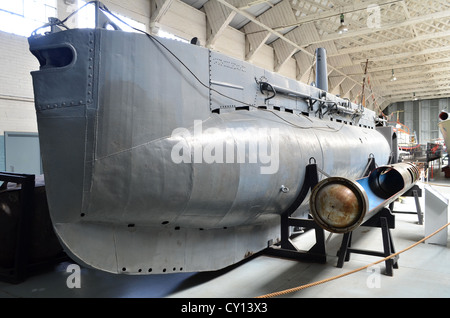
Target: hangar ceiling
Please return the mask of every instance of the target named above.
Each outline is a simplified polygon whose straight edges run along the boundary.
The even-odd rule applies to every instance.
[[[366,107],[373,109],[383,109],[393,102],[420,99],[428,99],[450,97],[450,3],[446,0],[372,0],[368,1],[312,0],[181,0],[185,3],[205,12],[209,30],[207,45],[211,45],[227,26],[233,27],[245,34],[246,48],[246,59],[251,61],[252,56],[265,44],[273,46],[275,61],[275,71],[291,58],[296,59],[297,69],[297,77],[300,81],[310,72],[316,47],[326,47],[329,67],[329,91],[346,97],[351,93],[352,98],[362,94],[363,82],[365,87],[364,96]],[[349,31],[340,34],[337,30],[343,20]],[[161,7],[174,0],[154,0]]]

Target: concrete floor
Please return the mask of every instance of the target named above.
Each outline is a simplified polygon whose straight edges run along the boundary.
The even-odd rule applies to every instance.
[[[23,283],[17,284],[0,283],[0,298],[173,298],[252,298],[277,292],[334,277],[380,260],[380,257],[358,254],[352,254],[350,261],[344,263],[343,268],[337,268],[337,254],[343,235],[326,233],[327,262],[323,264],[302,262],[263,255],[259,255],[239,264],[216,272],[196,273],[183,273],[143,276],[114,275],[90,269],[81,268],[80,288],[68,288],[67,281],[71,272],[66,271],[71,262],[63,262],[45,271],[27,278]],[[422,243],[400,255],[398,262],[399,268],[394,270],[393,276],[385,276],[385,262],[334,280],[298,291],[284,294],[277,298],[450,298],[450,258],[449,231],[447,227],[447,245]],[[424,226],[418,224],[417,214],[395,213],[396,228],[391,230],[396,251],[399,252],[425,237]],[[361,227],[354,231],[352,247],[373,250],[382,250],[381,230],[377,228]],[[450,199],[450,179],[445,179],[442,172],[435,170],[434,180],[427,184],[445,197]],[[414,198],[406,197],[402,203],[396,202],[393,211],[416,211]],[[299,248],[306,248],[314,242],[314,234],[309,232],[298,237],[294,241]],[[426,219],[425,200],[425,194],[420,199],[421,207]],[[427,186],[421,182],[420,187]]]

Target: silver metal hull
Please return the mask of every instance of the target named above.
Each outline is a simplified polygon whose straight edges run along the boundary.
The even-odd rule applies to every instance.
[[[236,263],[280,240],[280,216],[296,198],[304,181],[305,167],[313,157],[321,170],[330,175],[355,179],[362,176],[369,156],[373,155],[379,165],[387,165],[391,152],[388,142],[374,127],[374,113],[368,110],[356,121],[337,114],[315,117],[320,111],[320,102],[309,106],[304,98],[291,94],[279,95],[268,102],[255,83],[255,78],[265,78],[275,85],[316,98],[323,96],[323,91],[200,47],[160,39],[197,76],[198,80],[158,43],[141,34],[96,29],[92,30],[68,30],[30,39],[30,50],[41,62],[41,70],[32,73],[42,156],[50,213],[57,234],[65,249],[74,260],[84,265],[112,273],[145,274],[215,270]],[[260,157],[253,158],[249,147],[264,144],[271,150],[270,162]],[[247,104],[263,105],[268,109],[239,109]],[[307,199],[295,214],[306,217]],[[221,161],[217,149],[225,150]],[[60,55],[71,57],[61,62]],[[216,91],[235,98],[230,100]],[[209,82],[211,89],[201,84]],[[173,149],[188,149],[182,153]],[[329,99],[343,100],[328,95]]]

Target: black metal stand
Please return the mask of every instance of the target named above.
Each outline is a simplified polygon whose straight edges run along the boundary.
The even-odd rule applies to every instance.
[[[312,219],[303,219],[291,217],[292,213],[296,211],[305,198],[311,188],[312,189],[318,182],[318,172],[316,163],[311,163],[306,166],[305,180],[301,190],[298,196],[291,206],[281,215],[281,242],[276,246],[272,246],[266,249],[265,254],[298,260],[320,262],[326,263],[325,238],[325,234],[323,229]],[[314,246],[307,251],[298,250],[292,242],[291,240],[290,227],[302,227],[306,230],[315,229],[316,241]]]
[[[396,253],[390,231],[391,228],[395,228],[395,217],[388,208],[383,208],[382,210],[364,223],[361,226],[381,228],[383,243],[383,252],[369,250],[355,249],[351,248],[352,232],[345,233],[342,242],[341,246],[338,252],[338,260],[337,267],[342,268],[345,261],[349,261],[351,253],[363,254],[368,255],[382,257],[384,258]],[[386,269],[386,275],[393,276],[393,269],[398,267],[398,255],[385,261]]]
[[[34,199],[35,175],[22,174],[6,173],[2,172],[0,175],[0,181],[6,182],[2,185],[6,186],[7,182],[11,182],[21,184],[20,196],[21,210],[18,220],[17,231],[17,237],[11,239],[16,240],[16,247],[14,259],[14,265],[10,268],[0,268],[0,279],[12,283],[18,283],[24,280],[26,275],[26,268],[28,261],[29,254],[30,232],[31,226],[30,217],[33,209]]]
[[[422,190],[418,185],[414,185],[414,186],[402,195],[403,196],[410,197],[414,197],[415,201],[416,208],[416,212],[406,212],[394,211],[393,208],[395,202],[392,202],[389,206],[389,207],[393,213],[413,214],[417,213],[418,219],[418,223],[419,225],[423,225],[423,215],[420,204],[419,199],[419,197],[422,197]]]
[[[36,182],[35,175],[29,174],[21,174],[5,172],[0,172],[0,192],[5,191],[9,192],[7,186],[8,182],[20,184],[20,188],[12,190],[17,194],[8,196],[16,198],[18,203],[12,203],[11,199],[5,199],[5,205],[11,213],[6,219],[0,215],[0,231],[7,236],[6,240],[1,242],[3,248],[0,249],[0,281],[16,284],[21,283],[32,274],[58,262],[69,260],[58,240],[52,226],[45,196],[45,191],[37,191],[35,186]],[[0,197],[3,200],[7,195]]]

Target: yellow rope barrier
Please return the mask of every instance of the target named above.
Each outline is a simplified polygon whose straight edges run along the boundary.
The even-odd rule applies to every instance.
[[[418,245],[436,234],[444,229],[450,225],[450,222],[449,222],[433,233],[424,238],[399,252],[393,254],[378,261],[348,272],[329,278],[315,282],[307,284],[293,288],[256,297],[257,298],[269,298],[279,296],[298,291],[314,286],[315,286],[352,274],[368,268],[374,265],[378,264],[396,256]]]

